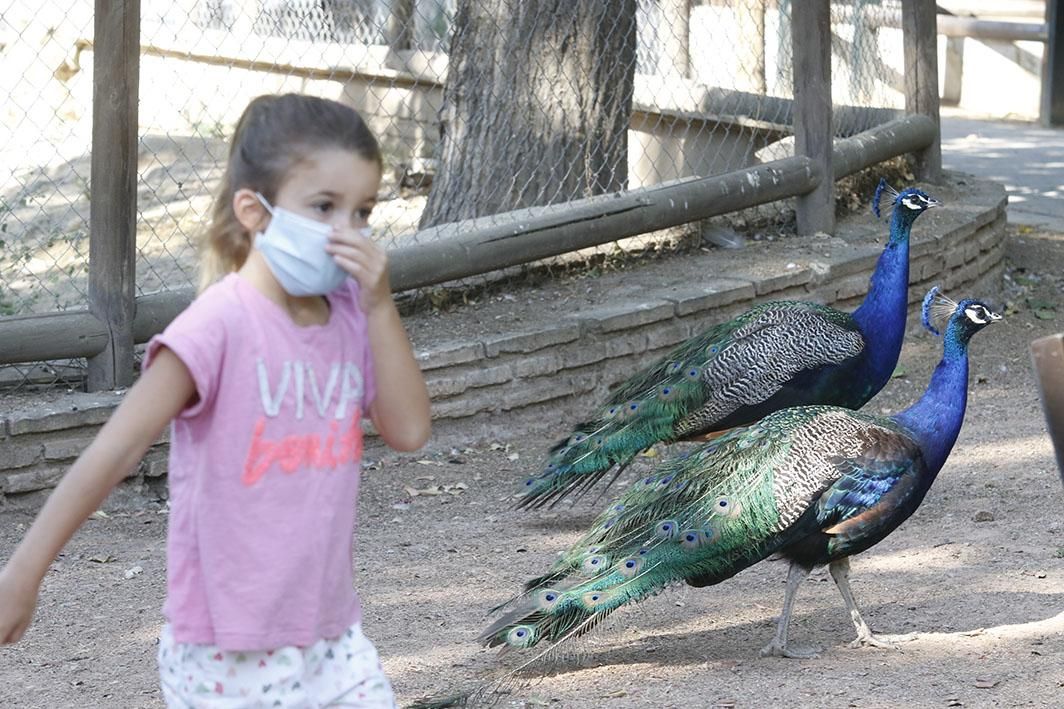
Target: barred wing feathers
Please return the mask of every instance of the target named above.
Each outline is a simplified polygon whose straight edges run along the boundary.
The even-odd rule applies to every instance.
[[[594,484],[615,465],[623,467],[641,451],[661,440],[674,441],[757,419],[772,410],[824,399],[822,391],[794,388],[785,401],[780,396],[801,374],[852,361],[864,352],[865,342],[849,314],[813,303],[784,301],[765,303],[690,340],[662,360],[631,379],[615,393],[597,418],[579,425],[571,436],[554,447],[544,472],[526,481],[521,506],[538,506]]]

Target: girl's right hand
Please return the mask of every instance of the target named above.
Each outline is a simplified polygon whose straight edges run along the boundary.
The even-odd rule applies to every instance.
[[[5,568],[0,574],[0,645],[16,643],[22,637],[32,621],[37,602],[39,586],[23,579],[17,578],[10,568]]]

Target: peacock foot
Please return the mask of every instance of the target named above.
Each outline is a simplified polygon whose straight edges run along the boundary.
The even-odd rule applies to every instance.
[[[820,657],[820,652],[819,648],[795,646],[788,644],[781,644],[775,639],[760,650],[761,657],[781,657],[795,659],[814,659]]]
[[[849,644],[850,648],[871,647],[875,647],[885,649],[900,649],[899,643],[907,642],[915,640],[920,635],[917,633],[882,635],[877,635],[869,632],[860,634],[856,639]]]

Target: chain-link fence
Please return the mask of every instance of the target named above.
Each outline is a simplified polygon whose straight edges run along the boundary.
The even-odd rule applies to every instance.
[[[227,138],[246,103],[258,94],[293,91],[335,98],[351,104],[365,116],[385,149],[385,184],[373,220],[376,234],[390,247],[415,245],[430,237],[429,224],[656,184],[681,177],[714,175],[793,153],[791,0],[637,0],[560,3],[508,0],[141,0],[136,294],[191,288],[196,282],[196,243],[224,164]],[[20,315],[86,307],[93,77],[93,3],[11,0],[0,11],[4,144],[0,149],[0,315]],[[836,136],[847,136],[885,121],[904,103],[901,29],[881,17],[901,13],[899,0],[853,0],[832,4],[832,65]],[[460,131],[471,134],[481,152],[471,157]],[[448,73],[462,72],[463,90],[448,88]],[[616,108],[632,106],[618,127]],[[33,378],[24,367],[13,378]],[[635,237],[636,248],[652,237]]]

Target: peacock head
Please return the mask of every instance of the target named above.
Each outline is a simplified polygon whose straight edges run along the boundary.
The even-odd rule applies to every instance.
[[[895,190],[886,183],[885,179],[881,178],[874,195],[872,206],[876,217],[890,218],[893,213],[892,226],[909,227],[918,216],[929,209],[941,206],[941,202],[915,187],[909,187],[899,192]],[[884,204],[883,200],[885,195],[888,201]]]
[[[973,299],[966,299],[956,302],[940,293],[939,288],[935,285],[925,296],[922,310],[924,327],[936,335],[942,334],[933,322],[946,320],[945,333],[946,339],[966,343],[974,334],[990,324],[1001,321],[1002,316],[992,311],[986,303]]]

